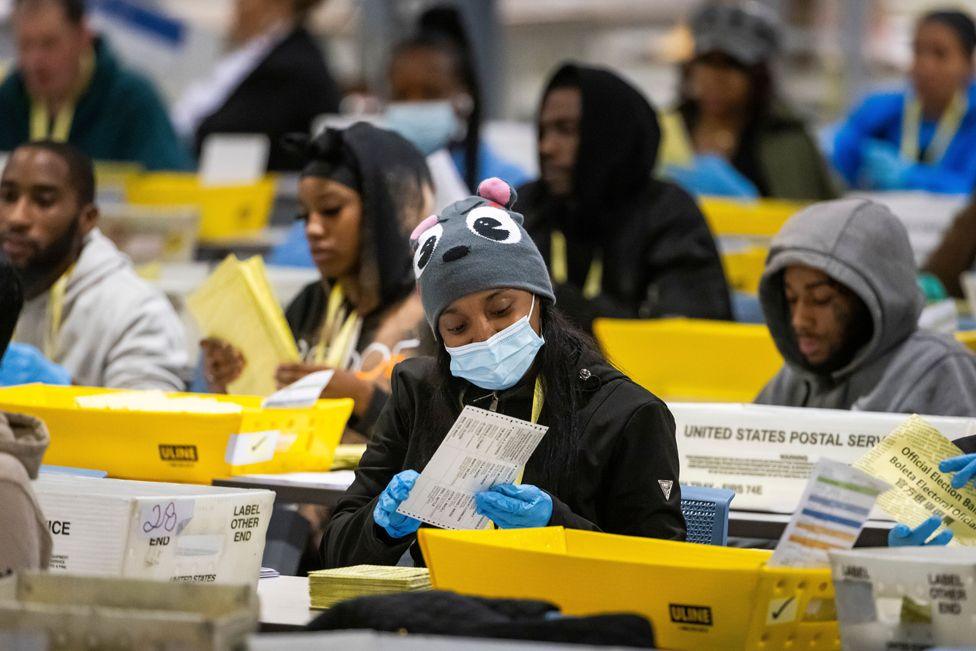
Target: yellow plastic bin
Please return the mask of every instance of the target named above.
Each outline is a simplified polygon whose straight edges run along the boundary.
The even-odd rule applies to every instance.
[[[768,248],[755,246],[722,254],[722,264],[729,284],[732,289],[751,294],[757,294],[760,280],[765,267],[765,261],[768,254]]]
[[[652,621],[658,646],[670,649],[791,649],[832,650],[841,649],[830,569],[767,568],[771,552],[663,541],[549,527],[544,529],[459,531],[420,529],[419,538],[434,588],[487,597],[540,599],[556,604],[565,614],[576,615],[622,612],[638,613]]]
[[[807,205],[802,203],[771,199],[749,200],[740,200],[716,197],[705,197],[700,200],[701,209],[715,237],[738,236],[757,238],[770,238],[777,233],[785,222],[794,214]]]
[[[596,338],[611,361],[636,382],[666,401],[751,402],[782,365],[782,359],[765,325],[685,319],[632,320],[599,319],[593,324]]]
[[[253,184],[226,186],[203,186],[195,174],[187,173],[153,173],[132,177],[126,181],[125,190],[126,201],[135,204],[161,206],[192,206],[200,212],[200,239],[215,240],[255,235],[267,226],[275,194],[275,180],[270,175]]]
[[[960,331],[956,333],[956,339],[972,351],[976,353],[976,330],[969,330],[967,331]]]
[[[87,387],[67,387],[32,384],[0,389],[0,410],[32,415],[42,420],[50,432],[51,442],[43,461],[48,464],[99,469],[116,478],[209,484],[215,478],[238,474],[326,470],[331,468],[335,450],[353,407],[353,400],[319,400],[315,406],[305,409],[262,409],[260,396],[202,396],[198,394],[166,394],[173,397],[209,398],[241,407],[237,413],[182,412],[155,410],[81,407],[76,400],[80,397],[112,394],[120,391]]]

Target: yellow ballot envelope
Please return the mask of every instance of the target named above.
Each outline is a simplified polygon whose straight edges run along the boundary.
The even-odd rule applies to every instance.
[[[841,649],[830,569],[768,567],[770,551],[738,549],[549,527],[537,529],[451,531],[421,528],[418,534],[433,588],[486,597],[538,599],[556,604],[565,614],[636,613],[651,620],[660,649]]]
[[[955,542],[965,545],[976,545],[976,489],[970,484],[958,489],[951,487],[951,474],[940,472],[938,467],[941,460],[963,454],[961,450],[921,417],[913,415],[856,462],[854,466],[894,486],[879,496],[877,504],[893,518],[914,528],[933,514],[941,515],[946,527],[953,531]]]
[[[299,361],[299,352],[282,310],[269,284],[262,259],[258,255],[243,262],[230,254],[215,270],[199,289],[187,298],[187,306],[204,336],[222,339],[242,352],[246,361],[245,369],[239,378],[229,385],[228,390],[234,394],[268,396],[276,390],[275,373],[279,364]]]

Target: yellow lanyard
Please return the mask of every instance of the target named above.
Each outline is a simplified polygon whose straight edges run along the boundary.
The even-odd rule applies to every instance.
[[[554,282],[558,284],[564,284],[568,282],[567,244],[564,234],[558,230],[551,231],[550,264],[551,271]],[[583,288],[583,296],[587,299],[593,299],[601,293],[602,285],[602,252],[595,251]]]
[[[925,152],[924,163],[934,164],[940,161],[957,132],[968,109],[966,94],[960,90],[954,97],[938,121],[935,134]],[[901,134],[900,154],[903,159],[913,162],[919,162],[919,133],[921,118],[921,104],[914,96],[906,95]]]
[[[45,103],[35,98],[31,99],[29,132],[31,140],[44,140],[48,139],[58,142],[66,142],[69,137],[75,111],[77,100],[88,86],[94,70],[94,53],[88,53],[81,59],[79,82],[73,95],[57,113],[52,117]]]
[[[541,379],[537,378],[535,383],[534,390],[530,422],[533,424],[537,424],[544,405],[544,392],[542,386]],[[523,466],[518,473],[515,484],[521,484],[523,480],[525,468]]]
[[[330,292],[324,321],[319,340],[314,350],[313,358],[315,363],[333,368],[345,368],[348,363],[353,349],[358,342],[362,324],[362,317],[354,310],[347,310],[344,306],[344,296],[340,283],[335,283]]]
[[[31,105],[30,120],[30,140],[44,140],[48,139],[58,142],[67,142],[73,120],[75,106],[73,102],[69,102],[59,110],[53,120],[53,125],[46,106],[41,102],[33,101]]]
[[[63,317],[64,300],[69,279],[76,265],[72,265],[55,282],[49,290],[48,309],[48,327],[44,341],[44,353],[47,358],[53,360],[58,348],[58,339]]]

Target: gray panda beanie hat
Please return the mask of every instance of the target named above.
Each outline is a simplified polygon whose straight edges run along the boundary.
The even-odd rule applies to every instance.
[[[524,216],[511,210],[517,196],[515,190],[499,178],[489,178],[478,186],[478,195],[458,201],[444,209],[441,214],[428,216],[414,231],[410,238],[414,248],[414,269],[426,319],[436,334],[439,315],[457,299],[476,292],[499,288],[523,289],[555,304],[555,298],[545,261],[523,226]]]

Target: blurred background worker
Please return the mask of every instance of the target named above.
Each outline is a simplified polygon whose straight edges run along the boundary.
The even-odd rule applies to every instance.
[[[384,112],[388,125],[411,140],[426,156],[447,146],[463,180],[472,191],[483,178],[498,177],[513,185],[518,185],[528,180],[526,173],[516,165],[499,156],[482,137],[484,113],[481,89],[473,60],[474,54],[461,16],[457,9],[445,5],[426,10],[419,18],[417,34],[395,47],[389,65],[390,102]]]
[[[773,70],[774,57],[781,52],[780,28],[768,9],[756,1],[733,5],[707,5],[690,20],[695,49],[693,59],[682,66],[678,105],[675,111],[663,117],[662,165],[667,173],[694,193],[750,197],[768,197],[797,200],[819,200],[832,198],[836,195],[827,165],[804,121],[782,98]]]
[[[661,136],[655,111],[639,91],[611,71],[567,63],[558,69],[547,84],[540,103],[538,151],[542,177],[520,188],[517,208],[525,214],[526,228],[538,245],[552,272],[560,308],[585,330],[598,317],[649,318],[667,316],[731,319],[730,296],[714,239],[695,201],[677,185],[652,178]]]
[[[162,101],[151,83],[144,77],[122,66],[105,38],[95,36],[87,24],[84,0],[14,0],[12,14],[17,53],[16,69],[0,86],[0,151],[9,151],[30,140],[51,140],[71,143],[93,159],[136,163],[149,170],[190,168],[191,161],[175,134]]]
[[[976,26],[968,14],[958,11],[934,11],[921,17],[914,33],[913,56],[910,74],[911,88],[903,91],[879,93],[867,97],[846,121],[835,137],[833,163],[852,187],[882,190],[911,189],[953,193],[971,193],[976,181],[976,89],[973,85],[973,55],[976,48]]]
[[[0,577],[22,570],[47,569],[51,557],[52,541],[47,525],[31,486],[31,480],[36,479],[42,458],[51,438],[42,422],[30,416],[0,412]],[[6,259],[0,257],[0,358],[5,354],[23,305],[23,295],[18,273]]]
[[[280,138],[290,132],[308,132],[317,116],[338,111],[341,94],[327,66],[322,48],[305,28],[305,21],[321,0],[234,0],[231,26],[227,38],[229,50],[215,66],[210,76],[193,84],[173,108],[174,122],[182,137],[192,144],[198,157],[206,136],[216,133],[262,133],[269,136],[270,147],[268,171],[299,170],[303,162],[283,148]]]

